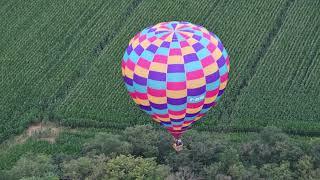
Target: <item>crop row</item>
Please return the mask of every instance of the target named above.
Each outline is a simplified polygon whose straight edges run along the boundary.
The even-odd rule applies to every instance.
[[[309,2],[297,1],[291,9],[281,30],[266,55],[261,61],[261,63],[254,77],[239,99],[231,117],[233,126],[243,126],[244,123],[246,127],[252,127],[257,124],[264,125],[272,125],[298,131],[313,131],[319,129],[320,105],[319,107],[320,97],[319,89],[320,63],[317,59],[320,52],[320,38],[319,26],[316,25],[320,19],[318,12],[319,2]],[[252,123],[255,119],[258,123]]]
[[[95,59],[92,49],[99,41],[104,32],[108,31],[113,25],[110,21],[116,22],[116,18],[120,18],[119,9],[123,8],[128,2],[117,3],[112,1],[82,1],[75,4],[73,2],[67,3],[48,3],[44,2],[40,4],[17,2],[17,7],[8,8],[6,14],[8,18],[5,18],[1,31],[3,31],[5,36],[1,42],[1,50],[4,52],[1,59],[5,60],[1,67],[6,71],[1,73],[1,101],[0,105],[1,109],[1,123],[0,128],[1,132],[0,136],[2,141],[10,135],[19,132],[26,127],[29,122],[41,117],[42,111],[50,110],[66,96],[68,92],[79,79],[82,78],[91,67],[90,61]],[[31,114],[35,115],[29,118],[24,118],[25,114]]]
[[[130,38],[137,32],[145,27],[155,23],[172,19],[185,19],[197,24],[201,24],[211,31],[215,32],[222,40],[229,51],[231,58],[231,79],[227,89],[231,89],[223,98],[223,102],[219,105],[217,109],[209,112],[205,119],[205,125],[213,126],[220,122],[217,120],[220,114],[228,114],[229,108],[233,109],[231,104],[239,85],[239,81],[244,81],[247,77],[247,72],[257,51],[262,45],[265,38],[272,29],[280,12],[287,3],[282,1],[275,1],[272,3],[258,1],[250,5],[235,1],[219,1],[210,7],[202,9],[204,4],[211,4],[208,2],[201,2],[185,7],[188,10],[178,11],[183,8],[180,3],[158,2],[143,2],[132,16],[128,18],[121,30],[110,44],[105,53],[101,55],[95,66],[73,91],[65,102],[59,106],[57,111],[65,117],[67,117],[91,119],[98,122],[104,121],[129,124],[150,122],[150,118],[139,110],[132,102],[127,94],[122,81],[119,67],[123,52]],[[201,14],[196,16],[189,15],[193,11],[201,12]],[[152,11],[150,10],[155,6],[160,7]],[[259,11],[259,9],[265,9],[265,11]],[[227,119],[221,118],[221,122]]]

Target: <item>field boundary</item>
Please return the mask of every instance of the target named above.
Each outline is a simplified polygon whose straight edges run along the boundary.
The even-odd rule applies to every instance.
[[[129,127],[131,127],[137,125],[143,125],[150,124],[153,128],[158,129],[164,129],[163,127],[155,122],[151,122],[151,118],[149,123],[137,124],[128,124],[116,122],[111,122],[106,120],[104,121],[99,121],[91,119],[75,118],[69,117],[71,118],[64,118],[59,120],[60,126],[68,127],[73,128],[96,128],[101,129],[99,128],[114,129],[123,130]],[[199,123],[194,125],[191,129],[193,129],[199,131],[211,132],[224,133],[250,133],[259,132],[264,129],[262,128],[264,127],[258,128],[260,127],[249,127],[247,128],[230,126],[222,128],[217,127],[203,126]],[[312,130],[307,131],[296,129],[290,129],[280,128],[282,131],[290,135],[306,136],[311,137],[320,137],[320,131]],[[269,125],[272,126],[276,126],[274,125]]]

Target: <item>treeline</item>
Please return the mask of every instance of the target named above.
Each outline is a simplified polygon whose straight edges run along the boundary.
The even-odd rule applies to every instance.
[[[178,154],[170,147],[171,138],[165,131],[155,130],[152,126],[144,125],[127,128],[121,134],[99,133],[82,145],[80,155],[68,155],[63,153],[49,154],[35,154],[27,153],[20,158],[12,168],[0,172],[1,179],[107,179],[201,179],[287,179],[320,179],[320,139],[305,141],[290,137],[276,128],[268,127],[259,133],[255,133],[245,138],[231,138],[227,135],[204,132],[199,132],[192,130],[184,135],[184,150]]]

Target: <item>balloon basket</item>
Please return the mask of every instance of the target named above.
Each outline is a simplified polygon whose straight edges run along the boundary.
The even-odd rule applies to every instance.
[[[183,150],[183,144],[181,140],[182,139],[174,139],[174,144],[173,142],[172,147],[176,150],[174,151],[179,152]]]

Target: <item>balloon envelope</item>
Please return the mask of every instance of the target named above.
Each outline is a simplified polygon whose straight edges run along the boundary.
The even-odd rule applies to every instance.
[[[218,37],[203,27],[186,22],[171,21],[173,22],[163,22],[145,29],[137,34],[131,39],[122,59],[122,73],[127,90],[134,101],[157,122],[164,126],[175,138],[179,138],[191,125],[202,117],[211,107],[215,106],[217,102],[223,93],[228,81],[229,65],[229,57],[226,50]]]

